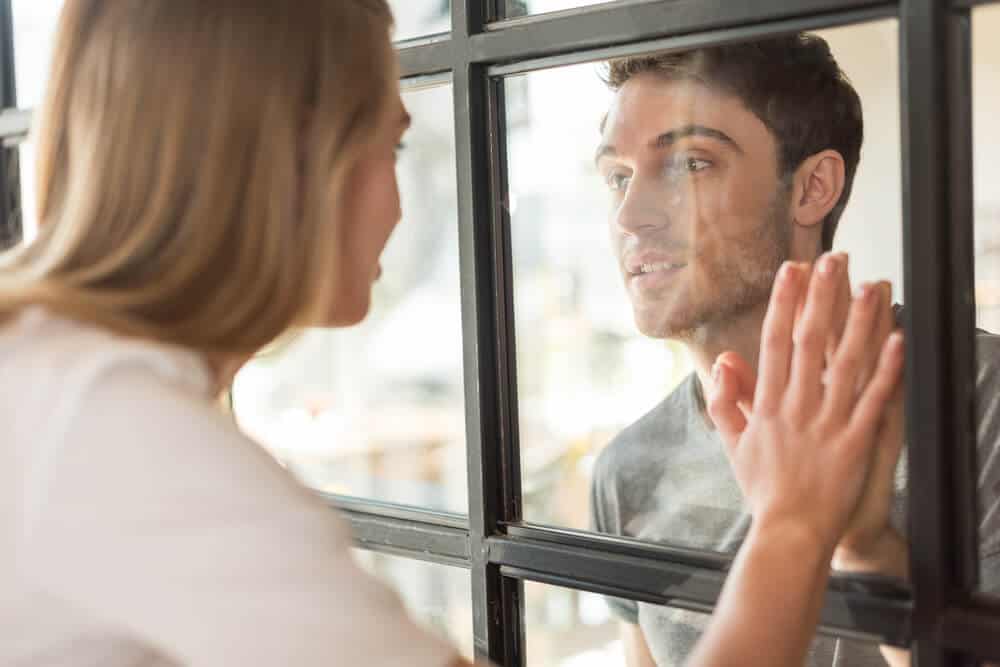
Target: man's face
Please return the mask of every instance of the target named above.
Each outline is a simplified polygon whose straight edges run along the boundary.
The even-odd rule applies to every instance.
[[[645,335],[658,338],[691,338],[707,327],[722,326],[766,303],[777,269],[789,253],[790,222],[788,190],[779,177],[777,145],[767,127],[739,99],[691,80],[671,80],[647,72],[631,78],[617,93],[607,117],[596,163],[614,201],[609,223],[610,234],[638,326]]]

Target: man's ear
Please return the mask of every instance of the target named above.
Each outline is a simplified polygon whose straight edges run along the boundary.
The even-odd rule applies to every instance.
[[[812,227],[823,222],[840,200],[845,187],[846,169],[844,160],[840,153],[834,150],[825,150],[807,158],[796,170],[793,183],[792,216],[796,224],[808,227]]]

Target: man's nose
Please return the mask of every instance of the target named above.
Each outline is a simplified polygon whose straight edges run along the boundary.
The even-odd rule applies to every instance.
[[[633,234],[667,226],[671,217],[667,209],[668,194],[651,184],[635,179],[630,184],[624,198],[615,213],[614,220],[616,228],[622,233]]]

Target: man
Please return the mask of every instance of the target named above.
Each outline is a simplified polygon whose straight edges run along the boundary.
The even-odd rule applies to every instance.
[[[591,512],[595,530],[641,539],[734,553],[747,533],[751,519],[730,469],[723,442],[705,411],[705,389],[713,387],[709,369],[726,350],[747,361],[736,372],[752,388],[762,323],[775,274],[784,259],[810,263],[831,247],[839,219],[847,204],[860,156],[863,128],[861,102],[821,37],[795,35],[758,42],[623,59],[609,63],[607,82],[616,93],[602,129],[596,164],[614,199],[609,230],[639,330],[646,336],[684,341],[698,369],[667,398],[617,437],[601,455],[594,471]],[[892,445],[883,448],[869,491],[832,560],[835,569],[906,577],[905,471],[896,465],[902,445],[902,404],[899,400],[883,424],[882,438]],[[614,599],[611,606],[622,619],[629,665],[680,665],[705,625],[703,615]],[[890,648],[823,638],[814,642],[808,664],[850,667],[909,664],[908,653]],[[980,395],[992,398],[1000,343],[994,336],[980,338]],[[981,405],[980,438],[983,443],[996,441],[995,400]],[[1000,577],[997,550],[984,541],[984,584],[994,589]],[[892,329],[889,292],[881,295],[886,317],[878,337],[883,339]],[[982,513],[996,521],[997,511]],[[986,490],[991,482],[980,476]]]

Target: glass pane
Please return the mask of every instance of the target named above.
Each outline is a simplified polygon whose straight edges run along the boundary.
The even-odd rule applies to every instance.
[[[472,621],[471,588],[470,574],[467,570],[369,551],[355,550],[356,560],[367,570],[398,592],[413,619],[431,631],[452,643],[467,660],[473,660],[474,640]]]
[[[439,33],[449,32],[451,28],[451,0],[388,0],[395,18],[395,26],[394,39],[399,41]]]
[[[17,95],[18,106],[22,108],[33,108],[40,102],[48,76],[49,61],[59,16],[64,0],[12,0]]]
[[[506,0],[506,18],[511,18],[533,14],[544,13],[602,4],[611,4],[619,0]]]
[[[620,667],[653,664],[663,667],[682,666],[710,619],[708,614],[615,598],[607,598],[596,594],[530,582],[525,582],[527,667]],[[817,635],[805,665],[826,665],[832,667],[864,667],[885,665],[878,644]],[[625,656],[637,656],[631,662]]]
[[[240,373],[234,384],[234,409],[241,426],[271,450],[275,456],[307,484],[322,491],[373,498],[459,512],[467,509],[461,316],[459,276],[455,156],[451,86],[436,86],[403,94],[414,121],[398,166],[404,216],[382,258],[383,274],[373,290],[373,307],[365,323],[351,329],[307,331],[276,351],[259,356]]]
[[[626,665],[623,644],[616,619],[605,597],[597,594],[525,581],[524,585],[527,667],[614,667]]]
[[[733,554],[750,524],[722,442],[704,412],[697,361],[703,374],[724,349],[755,350],[775,268],[793,251],[802,260],[821,245],[823,224],[844,200],[848,159],[860,140],[853,96],[833,66],[816,73],[828,46],[862,100],[866,142],[847,206],[836,233],[834,247],[849,252],[852,282],[887,280],[896,287],[895,301],[902,299],[900,119],[896,21],[886,21],[821,32],[809,40],[794,37],[616,64],[616,76],[634,74],[616,93],[601,81],[609,75],[603,63],[584,64],[507,78],[506,105],[524,519]],[[805,183],[811,167],[827,160],[842,180],[815,176],[827,184],[808,197],[821,205],[805,210],[790,196],[792,183]],[[904,532],[905,475],[898,469],[891,521]],[[801,80],[825,81],[820,90],[801,94]],[[893,464],[889,462],[887,488],[893,487]],[[638,277],[643,264],[657,271]],[[595,166],[597,146],[606,148]]]
[[[1000,187],[1000,168],[991,149],[1000,146],[1000,129],[995,121],[1000,110],[1000,48],[995,37],[1000,27],[1000,6],[986,6],[973,10],[973,117],[974,124],[975,264],[977,325],[980,330],[977,336],[978,365],[977,382],[978,479],[980,534],[980,590],[996,595],[1000,593],[1000,458],[996,449],[998,409],[995,365],[1000,341],[994,334],[1000,331]]]

